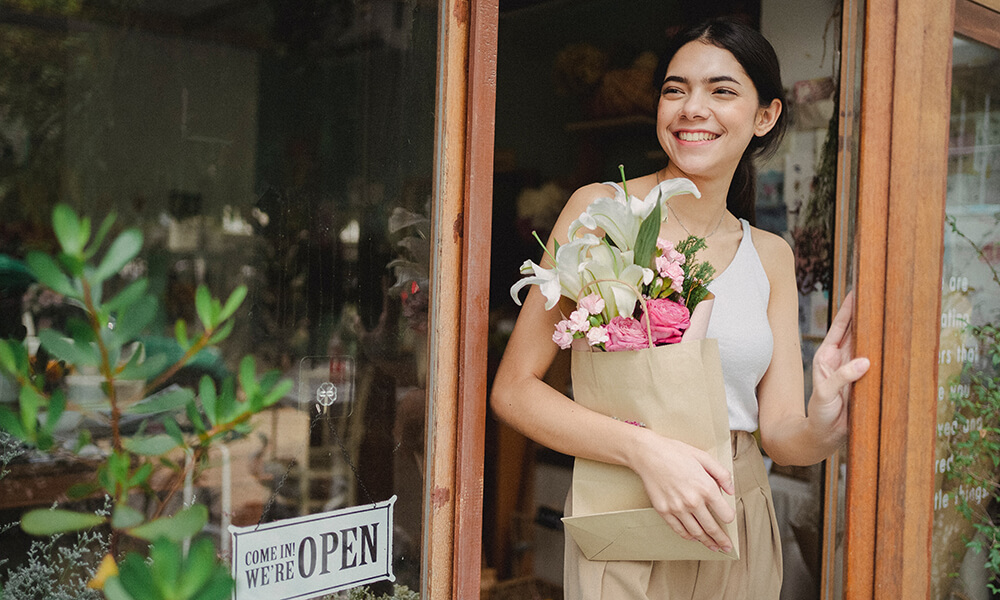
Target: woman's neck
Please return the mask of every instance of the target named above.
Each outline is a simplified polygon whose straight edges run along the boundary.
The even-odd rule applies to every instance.
[[[680,177],[690,179],[695,185],[701,194],[700,198],[687,194],[673,198],[668,202],[674,211],[680,213],[680,217],[688,228],[702,230],[714,225],[726,207],[729,188],[732,178],[732,173],[727,177],[698,177],[689,175],[669,165],[657,172],[658,181]]]

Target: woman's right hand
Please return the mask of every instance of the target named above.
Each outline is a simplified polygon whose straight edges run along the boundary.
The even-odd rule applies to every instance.
[[[731,523],[735,517],[735,511],[724,498],[722,492],[735,495],[733,477],[720,463],[707,453],[682,442],[664,437],[645,429],[643,435],[636,436],[641,440],[636,446],[635,456],[630,467],[640,476],[652,505],[674,531],[687,540],[697,540],[713,551],[731,551],[732,542],[718,522]]]

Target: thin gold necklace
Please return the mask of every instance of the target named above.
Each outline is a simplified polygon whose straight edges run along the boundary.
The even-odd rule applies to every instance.
[[[669,211],[673,214],[677,222],[688,235],[689,236],[694,236],[683,223],[679,216],[669,203],[670,202],[665,202]],[[703,237],[705,240],[718,231],[727,211],[726,211],[725,207],[712,231]],[[661,175],[660,171],[657,171],[657,185],[661,184]]]

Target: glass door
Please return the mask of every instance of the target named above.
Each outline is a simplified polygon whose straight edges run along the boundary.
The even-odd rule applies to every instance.
[[[956,7],[956,27],[952,55],[952,93],[940,320],[941,330],[937,384],[937,426],[935,431],[932,599],[989,598],[998,585],[998,565],[995,558],[997,525],[997,383],[1000,379],[997,330],[1000,318],[1000,178],[1000,29],[1000,14],[969,2],[959,2]]]
[[[56,2],[23,0],[3,3],[0,21],[0,338],[25,348],[35,375],[47,376],[45,394],[60,390],[67,408],[52,429],[55,451],[43,452],[5,427],[0,468],[0,586],[10,588],[45,564],[58,584],[63,567],[87,582],[109,542],[98,535],[83,550],[87,560],[71,566],[60,563],[55,546],[11,527],[29,509],[54,505],[88,512],[107,510],[101,493],[78,500],[65,494],[71,483],[93,481],[100,464],[118,448],[118,435],[141,438],[161,433],[198,438],[197,415],[181,412],[177,420],[117,419],[97,369],[67,363],[43,342],[51,329],[72,337],[70,320],[80,309],[72,299],[45,287],[26,266],[29,251],[57,249],[51,218],[58,203],[99,224],[111,213],[118,215],[107,239],[129,228],[142,233],[142,251],[106,279],[106,297],[142,279],[153,299],[150,317],[129,342],[173,362],[188,346],[174,323],[184,321],[193,340],[203,318],[200,285],[224,301],[236,290],[245,290],[245,300],[233,315],[231,333],[152,386],[136,385],[137,400],[178,387],[198,390],[204,377],[222,389],[250,355],[259,373],[274,371],[287,384],[279,398],[205,453],[166,452],[149,479],[125,500],[142,517],[171,514],[192,503],[207,507],[207,524],[197,537],[210,538],[226,560],[230,525],[243,527],[395,499],[391,565],[396,585],[419,591],[428,568],[423,563],[428,420],[432,233],[435,221],[439,14],[438,3],[422,0],[309,2],[112,0]],[[15,419],[25,411],[16,376],[0,376],[0,406]],[[377,595],[393,592],[393,583],[383,581],[367,586]]]

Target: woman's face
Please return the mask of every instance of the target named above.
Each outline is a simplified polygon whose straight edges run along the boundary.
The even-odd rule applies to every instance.
[[[681,47],[671,60],[662,83],[657,115],[657,134],[661,145],[669,157],[671,170],[681,171],[673,174],[696,179],[720,177],[730,177],[753,136],[765,134],[774,124],[781,109],[780,101],[774,100],[768,107],[760,108],[756,87],[740,64],[729,51],[701,41],[692,41]]]

